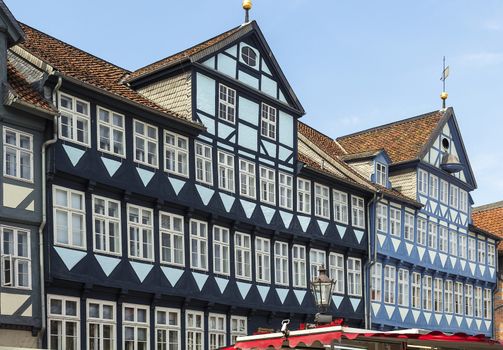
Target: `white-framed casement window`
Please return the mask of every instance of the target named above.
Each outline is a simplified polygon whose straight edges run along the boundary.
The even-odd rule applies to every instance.
[[[457,242],[458,237],[457,232],[452,230],[450,231],[449,232],[449,254],[453,256],[458,256],[458,240]]]
[[[219,118],[227,121],[231,123],[235,123],[236,109],[236,91],[222,84],[219,84]]]
[[[341,254],[330,252],[329,255],[329,277],[335,281],[334,293],[344,294],[345,285],[344,262],[344,256]]]
[[[208,316],[208,326],[209,348],[211,350],[216,350],[221,348],[226,345],[226,315],[210,313]]]
[[[55,234],[54,239],[54,244],[57,245],[80,249],[86,249],[86,241],[85,237],[86,229],[85,195],[84,192],[69,189],[57,186],[53,186],[53,200],[54,230]]]
[[[376,162],[376,180],[375,178],[376,183],[382,186],[386,187],[387,185],[387,167],[386,165],[379,162]]]
[[[378,203],[376,209],[376,223],[377,229],[378,231],[387,233],[388,231],[388,206],[384,204],[380,203]]]
[[[306,250],[305,246],[297,245],[293,245],[292,249],[292,253],[293,283],[293,287],[304,288],[307,286],[306,281]]]
[[[112,111],[98,106],[97,111],[98,116],[97,121],[97,128],[98,132],[97,139],[97,146],[98,150],[107,153],[124,158],[126,157],[125,136],[125,119],[124,115]]]
[[[444,204],[448,204],[449,200],[449,185],[447,181],[440,179],[440,201]]]
[[[274,245],[275,272],[275,284],[282,285],[289,285],[289,271],[288,266],[289,268],[288,249],[288,243],[284,242],[276,241]]]
[[[465,316],[472,317],[473,315],[473,285],[466,284],[464,289],[465,293],[464,295],[465,297]]]
[[[160,211],[159,216],[160,253],[160,259],[161,263],[178,266],[185,266],[184,241],[184,217],[182,216]]]
[[[252,280],[251,271],[251,239],[250,235],[240,232],[235,232],[234,240],[235,252],[235,273],[237,278],[248,280]]]
[[[230,229],[215,225],[213,227],[213,268],[215,274],[230,275]]]
[[[384,302],[390,304],[394,304],[395,302],[396,275],[396,268],[392,266],[386,265],[384,268]]]
[[[150,338],[149,329],[150,322],[149,321],[149,307],[144,305],[128,304],[124,303],[122,307],[123,311],[123,345],[124,349],[139,350],[145,350],[149,349],[149,342]]]
[[[271,260],[270,249],[271,247],[269,239],[257,236],[255,239],[255,243],[256,277],[256,281],[264,283],[270,283],[270,258]]]
[[[419,309],[421,308],[421,277],[420,273],[414,272],[412,273],[411,294],[411,304],[412,308]]]
[[[463,313],[463,285],[460,281],[455,283],[454,292],[454,310],[455,314],[460,315],[464,314]]]
[[[237,337],[240,337],[248,335],[247,326],[247,317],[237,316],[231,316],[230,328],[231,334],[231,344],[235,344],[236,342]]]
[[[160,307],[155,307],[155,329],[156,349],[161,350],[181,350],[181,323],[180,310]]]
[[[121,205],[120,201],[115,200],[95,195],[92,196],[93,206],[93,215],[94,251],[96,252],[115,255],[121,255]]]
[[[405,307],[409,306],[409,271],[404,269],[399,269],[398,272],[398,285],[397,302],[399,306],[405,306]]]
[[[348,194],[337,190],[332,190],[333,195],[334,217],[334,221],[345,224],[348,224]]]
[[[394,236],[399,237],[401,236],[401,210],[392,206],[390,206],[390,234]]]
[[[310,277],[312,281],[314,278],[318,277],[319,273],[319,269],[322,267],[326,267],[326,255],[325,251],[320,250],[316,249],[310,249],[309,253],[310,257],[310,272],[311,276]]]
[[[261,135],[267,138],[274,140],[276,139],[276,129],[277,113],[277,109],[264,103],[262,103],[261,110]]]
[[[459,198],[460,196],[459,203],[459,209],[463,212],[467,213],[468,211],[468,193],[464,190],[460,189],[459,192]]]
[[[371,277],[370,282],[370,296],[372,301],[376,301],[381,302],[382,300],[382,267],[381,263],[375,263],[371,266],[370,273]]]
[[[459,194],[459,188],[454,185],[451,184],[450,187],[450,199],[449,203],[451,207],[456,209],[458,208]]]
[[[428,221],[428,247],[432,249],[437,249],[437,241],[438,229],[438,225],[435,223],[430,221],[429,223]]]
[[[468,238],[468,259],[471,261],[475,262],[476,260],[476,242],[475,238],[469,237]]]
[[[4,126],[3,133],[4,168],[4,176],[30,182],[33,182],[33,137],[31,134],[5,127]]]
[[[272,169],[266,167],[260,166],[259,170],[260,172],[260,196],[261,196],[260,200],[265,203],[274,204],[276,203],[276,190],[275,171]]]
[[[191,219],[189,224],[190,230],[190,244],[191,260],[190,264],[191,268],[206,271],[208,270],[208,224],[203,221]]]
[[[444,284],[442,279],[440,278],[435,278],[434,281],[434,296],[433,301],[434,311],[437,313],[441,313],[444,311],[443,298],[443,290]]]
[[[474,305],[474,316],[477,318],[482,318],[483,316],[483,299],[482,288],[478,286],[476,288],[475,286]]]
[[[186,343],[186,350],[200,350],[204,349],[204,313],[202,312],[190,310],[186,310],[185,320],[186,324],[186,337],[185,335]]]
[[[87,339],[88,349],[92,350],[97,349],[116,349],[116,305],[114,302],[90,299],[87,299]]]
[[[432,310],[432,277],[428,275],[424,275],[422,279],[423,283],[423,301],[422,305],[424,310]]]
[[[256,198],[256,172],[255,163],[242,159],[239,160],[240,186],[240,195],[247,197],[254,199]]]
[[[153,253],[153,210],[151,209],[134,205],[128,203],[127,207],[128,217],[128,231],[129,235],[128,239],[129,243],[129,257],[132,258],[153,261],[154,258]]]
[[[439,191],[439,178],[436,176],[432,174],[430,174],[429,185],[429,196],[434,199],[438,199]]]
[[[315,183],[315,215],[325,218],[330,218],[329,195],[329,188],[320,184]]]
[[[417,221],[417,244],[425,246],[427,243],[427,222],[426,220],[422,218],[418,218]]]
[[[70,350],[76,350],[81,349],[80,343],[80,298],[54,295],[47,295],[47,302],[48,306],[47,315],[47,322],[48,328],[47,332],[48,342],[48,348],[57,350],[61,349]]]
[[[492,290],[490,289],[484,289],[484,318],[490,320],[492,319]]]
[[[418,189],[419,193],[427,195],[428,193],[428,173],[425,171],[421,169],[419,169],[418,172]]]
[[[478,259],[477,259],[479,264],[486,264],[486,242],[481,240],[477,240],[478,250]]]
[[[448,236],[449,236],[447,227],[443,226],[439,226],[439,250],[446,253],[448,252]]]
[[[413,213],[405,212],[404,219],[404,238],[409,241],[414,241],[415,222],[415,218]]]
[[[460,234],[459,237],[459,257],[463,259],[466,259],[467,257],[467,236],[465,235]]]
[[[135,152],[134,161],[140,164],[142,164],[156,168],[158,168],[158,127],[142,122],[138,120],[133,120],[134,130],[134,148]]]
[[[178,175],[185,177],[189,177],[188,161],[189,163],[189,140],[187,137],[165,130],[164,133],[164,169],[166,172]]]
[[[349,257],[347,260],[347,281],[348,289],[347,293],[351,296],[362,296],[362,273],[361,269],[362,265],[361,263],[361,259]]]
[[[59,138],[66,140],[89,147],[90,147],[90,139],[89,135],[90,123],[90,106],[88,102],[76,98],[67,94],[59,93],[59,109],[61,113],[61,117],[59,119]]]
[[[493,243],[488,243],[487,246],[487,262],[489,266],[494,267],[495,265],[495,244]]]
[[[354,196],[352,194],[351,199],[352,203],[352,224],[354,227],[361,228],[365,228],[365,224],[364,203],[364,199],[360,197]]]
[[[445,313],[453,313],[453,281],[451,280],[446,280],[444,283],[444,289],[445,305],[444,310],[445,308]]]
[[[285,173],[279,172],[279,206],[283,208],[291,210],[293,207],[293,176],[289,175]]]
[[[297,178],[297,211],[306,214],[311,214],[311,181],[299,178]]]
[[[211,146],[200,142],[195,142],[195,159],[196,177],[196,181],[204,183],[209,185],[213,185],[213,179],[212,148]]]
[[[235,183],[234,178],[234,156],[229,153],[218,150],[218,180],[219,188],[230,192],[234,192],[235,188],[234,183]]]
[[[6,287],[24,289],[30,289],[32,284],[31,275],[31,257],[30,234],[29,230],[19,228],[4,226],[0,226],[1,234],[1,283],[2,287]]]

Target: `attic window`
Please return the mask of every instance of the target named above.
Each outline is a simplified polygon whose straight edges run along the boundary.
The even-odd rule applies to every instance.
[[[450,145],[450,143],[448,139],[447,138],[443,138],[442,141],[442,146],[444,150],[448,150]]]
[[[248,65],[254,68],[257,64],[257,55],[254,50],[250,47],[246,46],[244,46],[241,51],[241,57],[244,62]]]
[[[387,166],[381,163],[377,162],[376,163],[376,174],[375,179],[376,183],[385,187],[387,186]]]

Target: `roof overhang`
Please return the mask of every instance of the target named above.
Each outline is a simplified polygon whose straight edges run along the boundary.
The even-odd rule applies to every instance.
[[[6,32],[7,36],[8,46],[12,46],[24,40],[25,35],[18,22],[13,15],[6,5],[3,0],[0,0],[0,31]]]

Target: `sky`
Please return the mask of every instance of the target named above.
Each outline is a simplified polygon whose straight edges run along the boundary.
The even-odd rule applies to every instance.
[[[479,187],[472,194],[476,206],[503,199],[503,0],[428,0],[414,1],[392,0],[377,1],[345,0],[253,0],[252,18],[258,22],[283,71],[306,110],[302,121],[335,138],[346,134],[439,109],[441,88],[442,56],[446,56],[451,72],[447,80],[448,102],[454,109]],[[196,44],[242,23],[245,17],[239,0],[142,0],[84,0],[4,0],[14,15],[21,21],[126,69],[133,70]]]

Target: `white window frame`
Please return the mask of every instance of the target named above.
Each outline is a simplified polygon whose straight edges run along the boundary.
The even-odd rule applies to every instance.
[[[10,178],[30,183],[33,183],[34,172],[33,155],[33,134],[28,133],[4,126],[3,129],[3,171],[4,177]],[[8,150],[15,153],[14,165],[15,169],[15,174],[8,174],[7,158]],[[22,154],[29,156],[29,177],[25,177],[21,176],[23,168],[21,164]],[[15,144],[7,143],[6,136],[7,136],[7,132],[15,134]],[[29,141],[29,148],[25,148],[21,146],[21,137],[27,138]]]
[[[189,223],[190,247],[190,267],[197,270],[208,271],[208,223],[203,221],[194,219],[190,219]]]
[[[276,170],[263,166],[259,166],[260,180],[260,201],[264,203],[275,205],[276,203]]]
[[[427,172],[421,169],[419,169],[418,172],[418,192],[425,195],[428,195],[428,177],[429,177]]]
[[[451,280],[445,280],[444,285],[444,299],[445,297],[444,304],[444,309],[445,313],[447,313],[452,314],[454,310],[453,306],[454,304],[454,288],[453,281]]]
[[[485,289],[484,290],[484,310],[483,315],[485,319],[490,320],[492,319],[493,310],[492,305],[492,290],[487,288]]]
[[[1,235],[0,239],[1,243],[0,249],[1,251],[1,286],[4,287],[28,290],[32,289],[31,246],[31,234],[30,230],[16,227],[0,225]],[[20,278],[20,266],[25,265],[27,270],[22,274],[27,276],[27,284],[21,283]],[[20,235],[25,235],[27,239],[23,242],[27,245],[22,249],[27,251],[25,252],[20,252]],[[6,239],[6,231],[12,234],[12,241],[9,243]],[[9,252],[4,251],[7,246],[9,246]]]
[[[364,198],[352,195],[351,194],[352,208],[352,225],[357,228],[365,228],[365,209]]]
[[[435,313],[443,313],[444,311],[444,306],[443,293],[444,283],[442,279],[440,278],[435,278],[434,281],[433,305],[433,309]]]
[[[386,233],[388,232],[388,207],[386,204],[382,203],[377,203],[376,210],[376,224],[377,230],[381,232]]]
[[[272,140],[276,140],[276,136],[277,132],[276,133],[277,119],[277,109],[265,103],[261,103],[261,136],[265,137]]]
[[[441,203],[448,205],[449,203],[449,184],[447,181],[440,179],[440,199]]]
[[[307,214],[311,215],[311,182],[312,181],[300,178],[297,178],[297,211],[301,213]]]
[[[396,267],[385,264],[383,273],[384,275],[384,303],[389,304],[395,304],[396,300],[395,298],[396,288],[396,281],[397,277],[396,272]]]
[[[468,194],[465,190],[459,189],[459,208],[461,212],[467,213],[468,211]]]
[[[409,241],[414,242],[415,236],[415,218],[414,214],[405,211],[404,218],[404,239]]]
[[[122,237],[121,212],[122,210],[120,201],[101,196],[93,195],[92,196],[92,203],[93,209],[92,213],[93,219],[93,248],[95,252],[111,255],[122,256]],[[114,236],[116,249],[112,250],[110,246],[111,235],[110,230],[110,225],[117,225],[117,231]],[[105,213],[97,213],[97,200],[104,201],[105,209]],[[113,204],[117,205],[117,216],[115,217],[109,215],[110,211],[110,204]],[[97,221],[103,222],[102,227],[104,227],[104,231],[99,235],[97,233]],[[102,239],[101,246],[102,244],[102,250],[97,247],[98,236]]]
[[[434,199],[438,199],[439,197],[439,178],[436,176],[432,174],[430,174],[429,183],[429,196]]]
[[[438,245],[438,224],[434,222],[430,221],[428,223],[428,247],[431,249],[437,249]]]
[[[252,260],[251,235],[241,232],[235,232],[234,236],[235,256],[235,272],[236,278],[241,279],[248,280],[252,280],[252,266],[251,268]]]
[[[438,248],[439,246],[439,251],[446,253],[448,253],[449,237],[449,231],[447,227],[442,225],[439,225],[438,230],[439,241]]]
[[[271,283],[271,243],[270,239],[257,236],[255,238],[255,255],[256,277],[256,281],[263,283]]]
[[[319,276],[319,269],[322,267],[326,267],[326,252],[322,250],[316,249],[311,249],[309,250],[310,264],[310,275],[311,280]]]
[[[347,260],[347,266],[346,264],[347,270],[347,294],[351,296],[362,296],[362,261],[358,258],[348,257]],[[359,265],[359,268],[356,266]]]
[[[381,302],[382,300],[382,264],[380,263],[374,263],[371,267],[370,273],[371,277],[370,282],[370,290],[371,288],[370,296],[372,301],[376,301]]]
[[[487,264],[492,267],[496,266],[495,265],[495,244],[488,242],[487,247]]]
[[[400,269],[399,268],[397,278],[398,276],[397,304],[400,306],[408,307],[409,305],[409,271],[405,269]]]
[[[459,236],[459,257],[463,259],[466,259],[467,257],[467,235],[461,234]]]
[[[391,206],[390,207],[390,235],[397,237],[401,237],[401,216],[402,212],[401,209]]]
[[[227,337],[226,324],[226,315],[222,314],[212,313],[208,313],[208,330],[209,350],[216,350],[221,348],[225,346],[227,342],[226,337]]]
[[[183,216],[167,212],[159,211],[159,255],[161,264],[164,264],[183,267],[185,265],[185,224]],[[176,229],[174,222],[176,221],[181,222],[180,229]],[[175,240],[181,243],[181,247],[175,248]],[[169,246],[164,246],[164,236],[166,236]],[[164,227],[163,218],[169,219],[166,222],[167,226]],[[165,249],[167,252],[170,259],[166,258],[164,253]],[[181,261],[176,261],[179,259],[177,258],[181,253]]]
[[[422,279],[422,292],[423,296],[422,301],[422,306],[423,310],[433,311],[432,310],[432,295],[433,283],[432,276],[428,275],[424,275]]]
[[[329,277],[335,281],[335,285],[334,292],[336,294],[344,294],[345,286],[344,256],[341,254],[333,252],[329,252]]]
[[[53,199],[52,203],[53,207],[54,237],[54,245],[66,247],[83,250],[86,250],[87,246],[86,237],[86,206],[85,193],[80,191],[58,186],[53,186]],[[67,218],[67,229],[66,231],[68,243],[60,242],[58,241],[57,214],[58,211],[65,213]],[[73,233],[73,223],[72,216],[78,216],[82,218],[82,226],[80,235],[81,237],[82,245],[74,244]],[[66,197],[67,207],[57,204],[56,197],[56,191],[61,191],[66,192]],[[81,209],[69,207],[72,202],[72,195],[76,195],[81,197]]]
[[[476,286],[474,290],[474,317],[479,318],[483,318],[483,301],[484,303],[483,296],[483,291],[482,287],[478,286]]]
[[[135,350],[138,349],[138,330],[142,329],[146,329],[146,349],[150,349],[150,307],[146,305],[133,304],[127,303],[122,304],[122,312],[123,318],[122,322],[123,342],[123,349],[129,348],[126,345],[126,328],[132,328],[134,333],[133,346]],[[125,313],[126,308],[130,308],[134,310],[134,320],[126,320],[126,311]],[[145,311],[146,317],[146,321],[144,322],[138,320],[138,313],[139,309]]]
[[[125,124],[125,116],[121,114],[100,106],[97,106],[97,147],[98,151],[102,152],[123,158],[126,158]],[[115,145],[114,132],[120,133],[120,144],[122,148],[122,152],[120,151],[115,151]],[[108,122],[101,119],[101,111],[108,113],[109,121]],[[108,141],[108,145],[110,149],[103,148],[101,142],[102,138]],[[109,136],[108,139],[102,134],[102,128],[108,129]],[[115,123],[114,119],[115,115],[121,119],[122,126]]]
[[[191,310],[186,310],[185,314],[186,330],[185,334],[186,344],[186,350],[199,350],[204,349],[205,343],[205,336],[204,313],[199,311]],[[194,339],[195,338],[199,338],[201,342],[200,344],[196,343],[194,344],[190,343],[190,338]],[[194,322],[190,325],[189,318],[191,315]],[[200,321],[200,326],[197,325],[197,319],[201,320]]]
[[[169,173],[184,177],[189,177],[189,138],[172,132],[164,129],[164,171]],[[168,143],[168,138],[172,139],[174,143]],[[172,165],[170,168],[167,163],[171,163]],[[168,154],[170,157],[170,162],[168,162]],[[185,147],[182,146],[185,144]]]
[[[450,195],[449,204],[452,208],[457,209],[458,209],[459,203],[459,188],[456,186],[452,184],[450,184]]]
[[[330,219],[330,191],[328,186],[325,186],[315,182],[315,215],[319,217]]]
[[[140,164],[158,169],[159,165],[159,153],[158,149],[159,141],[158,128],[152,124],[146,123],[136,119],[133,119],[133,139],[134,157],[133,155],[134,162]],[[137,139],[142,139],[144,146],[143,152],[144,160],[138,159],[138,151],[140,150],[138,147]],[[155,138],[149,136],[148,132],[149,128],[155,131]],[[143,125],[143,133],[137,132],[137,125],[139,124]],[[155,145],[155,153],[149,153],[149,145]],[[155,156],[154,161],[151,162],[149,159],[150,155]]]
[[[256,199],[256,168],[255,163],[251,162],[251,161],[240,158],[239,160],[240,168],[239,166],[240,182],[240,195],[249,198]]]
[[[286,209],[291,210],[293,209],[293,176],[282,172],[278,172],[279,184],[278,183],[279,191],[279,206]]]
[[[477,242],[477,262],[480,264],[485,265],[486,263],[486,241],[485,241],[478,239]]]
[[[196,141],[194,146],[195,148],[195,155],[194,159],[195,163],[195,177],[196,181],[209,185],[213,185],[213,150],[212,146],[205,143],[199,142]]]
[[[468,260],[473,261],[471,262],[476,262],[477,258],[476,253],[476,238],[468,236]]]
[[[248,334],[248,321],[247,317],[239,316],[231,316],[230,323],[230,330],[231,344],[235,344],[236,342],[237,337],[247,336]]]
[[[469,284],[465,284],[464,292],[465,306],[465,316],[469,317],[473,317],[474,300],[473,297],[473,285]]]
[[[411,307],[415,309],[420,309],[422,305],[421,290],[422,283],[422,279],[421,274],[417,272],[413,272],[411,278]]]
[[[287,242],[275,241],[274,244],[275,280],[275,284],[278,285],[289,286],[289,258],[288,254],[289,248]]]
[[[449,233],[449,254],[453,256],[458,256],[458,234],[456,231],[452,230],[450,230]]]
[[[460,282],[455,282],[454,287],[454,313],[458,315],[463,315],[464,311],[463,294],[463,284]]]
[[[160,307],[156,306],[155,309],[155,343],[156,349],[161,349],[164,344],[166,347],[166,349],[172,349],[181,350],[181,319],[180,310],[178,309]],[[170,313],[175,315],[175,324],[170,324]],[[161,322],[159,315],[159,313],[165,313],[165,322]],[[166,341],[161,344],[159,341],[160,338]]]
[[[417,242],[419,245],[426,246],[428,242],[427,235],[427,220],[423,218],[419,217],[417,220]]]
[[[61,332],[57,332],[61,349],[69,349],[67,345],[67,326],[70,322],[75,325],[75,340],[73,350],[77,350],[80,349],[81,340],[80,323],[80,298],[48,294],[47,297],[47,334],[48,344],[51,344],[52,332],[52,322],[60,322],[62,328]],[[55,313],[52,312],[51,304],[53,300],[59,300],[61,303],[61,314]],[[75,315],[68,314],[67,309],[67,303],[70,302],[75,303],[76,313]]]
[[[220,83],[219,85],[218,100],[219,98],[218,118],[226,121],[230,123],[234,124],[236,119],[236,103],[237,97],[236,90],[232,89],[225,85]]]
[[[306,277],[306,247],[301,245],[292,245],[292,265],[293,287],[302,288],[307,288]]]
[[[217,225],[213,225],[212,231],[213,233],[213,269],[215,274],[223,275],[228,276],[230,275],[230,229]]]
[[[154,214],[152,209],[132,204],[127,204],[127,217],[128,239],[128,257],[131,259],[135,259],[149,261],[154,261]],[[138,222],[131,221],[131,210],[138,210]],[[144,224],[143,219],[145,212],[150,218],[150,224]],[[134,243],[136,254],[131,253],[131,245]],[[145,233],[147,236],[147,241],[144,241]],[[133,229],[134,231],[136,237],[133,237]],[[150,243],[148,240],[150,237]]]
[[[104,349],[104,344],[105,340],[104,335],[104,328],[108,327],[112,328],[110,334],[112,338],[108,338],[111,344],[110,349],[117,349],[116,320],[116,303],[113,302],[95,299],[86,299],[86,321],[87,337],[87,349],[92,350],[96,348],[91,346],[91,325],[95,325],[98,329],[97,337],[94,337],[99,349]],[[98,307],[98,317],[91,316],[90,308],[91,304],[96,304]],[[110,307],[112,311],[111,314],[111,318],[105,318],[104,313],[104,307]]]
[[[387,187],[387,166],[384,164],[380,162],[376,162],[376,168],[375,166],[376,175],[375,182],[380,185],[384,187]]]
[[[348,194],[344,192],[340,191],[334,189],[332,192],[333,196],[333,209],[334,221],[344,224],[348,225]]]
[[[77,98],[68,94],[59,92],[58,95],[58,107],[61,113],[62,117],[59,118],[58,127],[59,139],[65,140],[88,147],[90,147],[90,103],[86,101]],[[78,131],[77,122],[85,122],[86,126],[83,131],[86,139],[82,141],[77,139]],[[69,137],[63,135],[62,127],[63,123],[63,118],[69,118],[70,122],[69,127],[70,133]],[[66,98],[71,100],[72,105],[71,109],[63,107],[61,103],[62,97]],[[77,109],[77,103],[83,104],[87,110],[87,114],[78,112]]]
[[[219,189],[227,191],[234,193],[235,189],[235,166],[234,155],[223,151],[219,149],[217,153],[218,171],[218,183]]]

